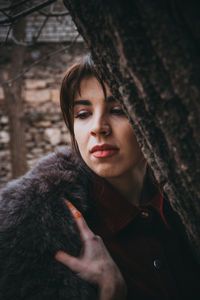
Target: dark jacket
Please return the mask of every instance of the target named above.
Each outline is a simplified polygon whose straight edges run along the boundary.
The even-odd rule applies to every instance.
[[[91,173],[84,168],[82,163],[79,158],[72,154],[70,148],[66,148],[56,153],[49,155],[41,160],[36,166],[20,179],[10,182],[0,195],[0,300],[7,300],[74,300],[97,299],[97,292],[95,288],[82,280],[69,269],[56,261],[54,257],[57,250],[63,250],[75,256],[79,255],[81,248],[81,242],[79,232],[72,216],[64,200],[67,199],[81,211],[88,224],[92,223],[92,211],[91,186]],[[176,215],[165,200],[165,214],[171,225],[184,234],[184,229]],[[190,256],[190,251],[185,253],[185,257]]]
[[[10,182],[0,195],[0,300],[51,300],[96,299],[96,290],[87,283],[82,280],[70,270],[55,260],[54,256],[57,250],[62,249],[75,256],[79,255],[81,247],[81,242],[78,230],[68,208],[65,203],[64,199],[68,199],[73,204],[81,211],[87,220],[88,218],[89,184],[88,175],[83,169],[79,159],[73,156],[69,148],[50,155],[41,160],[35,167],[22,177],[14,181]]]

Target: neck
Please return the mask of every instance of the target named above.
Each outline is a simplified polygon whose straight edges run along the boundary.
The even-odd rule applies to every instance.
[[[141,198],[144,181],[146,170],[147,164],[144,158],[142,158],[142,160],[130,171],[118,177],[112,178],[107,179],[109,183],[117,189],[121,194],[127,198],[127,200],[133,204],[138,205],[141,203]]]

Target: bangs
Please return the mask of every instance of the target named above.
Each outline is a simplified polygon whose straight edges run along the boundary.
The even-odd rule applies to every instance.
[[[106,90],[105,85],[96,68],[90,57],[90,60],[87,58],[86,62],[83,58],[83,60],[81,63],[74,66],[73,74],[71,74],[73,78],[71,78],[71,97],[72,101],[74,101],[75,95],[78,91],[79,95],[81,91],[80,90],[81,82],[83,79],[87,79],[94,76],[97,79],[101,86],[102,87],[105,98],[106,98]]]

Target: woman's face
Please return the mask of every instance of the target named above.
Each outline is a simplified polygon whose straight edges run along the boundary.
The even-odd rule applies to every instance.
[[[117,177],[121,176],[132,170],[143,157],[142,153],[137,142],[136,137],[131,126],[118,101],[114,99],[107,85],[105,84],[107,95],[106,100],[105,98],[102,87],[95,77],[92,77],[81,80],[80,93],[75,94],[74,105],[74,132],[76,141],[81,155],[86,164],[98,175],[106,179]]]

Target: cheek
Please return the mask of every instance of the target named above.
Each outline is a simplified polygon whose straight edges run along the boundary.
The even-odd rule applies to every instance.
[[[83,159],[85,160],[84,158],[86,154],[87,150],[87,131],[85,130],[83,130],[82,126],[76,125],[74,123],[74,133],[75,139],[77,143],[80,153]]]
[[[76,125],[74,125],[74,133],[75,139],[80,149],[81,146],[84,142],[84,136],[83,138],[84,133],[81,129],[80,126]]]
[[[133,130],[130,124],[127,124],[129,125],[125,127],[123,133],[123,140],[125,136],[124,145],[125,151],[129,153],[129,154],[127,157],[131,160],[136,160],[143,156],[143,155],[140,148]]]

